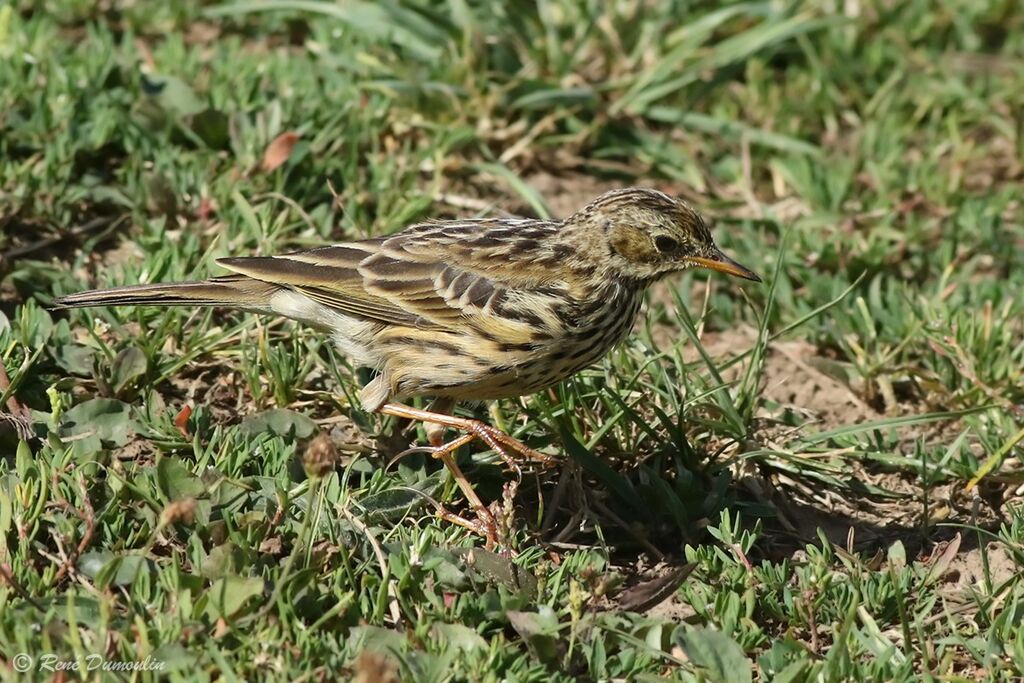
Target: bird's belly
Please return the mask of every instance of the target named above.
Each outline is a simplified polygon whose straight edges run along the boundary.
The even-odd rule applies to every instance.
[[[485,368],[467,370],[463,368],[454,370],[441,363],[435,364],[428,377],[425,373],[418,373],[418,377],[407,382],[405,387],[400,387],[400,393],[411,395],[442,395],[464,400],[487,400],[520,396],[535,393],[560,382],[584,367],[593,363],[596,358],[581,360],[575,364],[567,360],[555,360],[549,355],[540,355],[517,362],[507,358],[502,362],[491,364]]]
[[[379,335],[376,347],[382,351],[385,358],[382,369],[389,379],[392,396],[398,398],[421,395],[453,397],[458,400],[485,400],[519,396],[538,392],[567,378],[599,360],[629,333],[642,302],[639,291],[619,288],[610,297],[590,303],[581,310],[588,312],[562,328],[544,327],[533,340],[505,338],[500,328],[469,332],[416,330],[408,328],[392,328]]]
[[[452,397],[461,400],[487,400],[520,396],[535,393],[564,380],[598,361],[630,331],[636,309],[626,309],[629,314],[595,326],[577,330],[561,339],[547,341],[532,348],[507,349],[498,344],[476,341],[469,343],[452,340],[452,346],[458,346],[458,351],[434,340],[432,344],[408,348],[390,364],[396,381],[396,394],[404,396],[424,395]]]

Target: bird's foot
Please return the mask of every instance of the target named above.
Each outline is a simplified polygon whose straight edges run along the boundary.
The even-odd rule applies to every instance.
[[[463,428],[471,434],[482,441],[500,456],[509,468],[519,476],[521,475],[520,462],[529,461],[540,463],[543,467],[552,467],[556,462],[555,458],[534,449],[530,447],[499,429],[479,420],[467,420],[467,424]]]
[[[437,517],[451,523],[462,527],[485,539],[485,549],[492,550],[497,547],[506,547],[507,543],[500,529],[492,515],[488,512],[489,517],[478,513],[475,519],[469,519],[451,511],[439,503],[436,512]]]
[[[496,546],[507,547],[513,524],[514,499],[521,473],[519,462],[534,461],[549,467],[556,462],[554,458],[531,448],[500,430],[479,420],[457,417],[438,412],[426,411],[395,403],[388,403],[380,407],[380,412],[398,417],[421,421],[428,424],[428,437],[432,446],[412,448],[395,458],[414,452],[425,452],[442,461],[463,493],[476,516],[474,522],[443,509],[438,510],[441,517],[484,536],[490,549]],[[499,455],[517,476],[517,480],[504,485],[502,500],[489,507],[484,505],[454,458],[454,454],[459,448],[478,438]],[[452,441],[442,444],[444,427],[456,428],[466,433]]]
[[[433,444],[440,441],[443,428],[448,427],[457,429],[482,441],[502,458],[512,471],[520,473],[519,461],[533,461],[548,467],[557,463],[556,459],[530,447],[499,429],[477,419],[463,418],[442,413],[422,410],[395,403],[388,403],[378,408],[381,413],[428,423],[428,436]],[[464,436],[452,442],[462,445],[470,440]]]
[[[440,506],[437,513],[441,518],[464,527],[485,538],[487,549],[507,545],[506,537],[493,512],[481,500],[455,460],[454,452],[477,437],[473,434],[466,434],[446,444],[440,444],[441,433],[431,434],[432,443],[430,450],[432,455],[443,462],[459,487],[476,516],[476,520],[468,520]]]

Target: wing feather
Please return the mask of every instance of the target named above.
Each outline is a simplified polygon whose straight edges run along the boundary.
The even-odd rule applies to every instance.
[[[388,324],[407,325],[423,328],[438,327],[429,321],[383,297],[371,293],[365,288],[363,279],[358,270],[358,262],[344,256],[343,251],[356,252],[343,246],[327,256],[343,257],[312,260],[312,251],[280,256],[226,258],[218,259],[218,264],[254,279],[288,287],[324,305],[361,319]],[[364,260],[368,255],[366,251],[360,251]]]
[[[247,277],[292,289],[342,313],[373,322],[439,330],[467,322],[479,331],[505,338],[528,339],[539,318],[529,308],[530,292],[554,296],[568,289],[556,280],[551,268],[530,263],[530,250],[515,249],[516,240],[536,241],[557,228],[557,224],[541,221],[502,221],[485,219],[455,223],[424,223],[392,236],[346,243],[275,256],[218,259],[218,264]]]

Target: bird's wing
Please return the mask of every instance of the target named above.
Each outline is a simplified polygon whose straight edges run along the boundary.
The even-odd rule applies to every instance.
[[[407,325],[428,327],[429,321],[419,319],[416,314],[366,290],[359,269],[360,262],[374,255],[381,241],[369,240],[290,253],[278,256],[220,258],[218,264],[232,271],[257,280],[288,288],[305,295],[311,299],[346,314],[366,320],[388,324]]]
[[[391,237],[359,241],[275,256],[218,259],[218,263],[233,271],[261,281],[288,287],[340,312],[377,323],[441,330],[466,321],[480,330],[504,339],[527,338],[529,329],[557,322],[537,308],[538,297],[557,299],[561,288],[550,265],[538,260],[536,243],[554,230],[554,224],[541,221],[478,221],[428,223],[412,227]]]

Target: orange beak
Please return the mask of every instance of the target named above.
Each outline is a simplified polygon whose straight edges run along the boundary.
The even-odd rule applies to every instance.
[[[725,255],[719,251],[715,258],[710,258],[692,257],[687,260],[699,266],[727,274],[756,282],[762,282],[761,278],[754,272]]]

